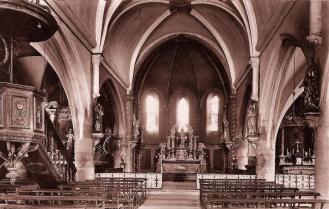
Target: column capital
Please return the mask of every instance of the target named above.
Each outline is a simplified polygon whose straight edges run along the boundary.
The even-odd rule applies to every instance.
[[[306,40],[310,43],[316,48],[320,47],[322,42],[322,38],[321,34],[312,34],[308,36],[307,35]]]
[[[130,101],[134,99],[134,95],[130,92],[128,93],[127,91],[127,100],[131,100]]]
[[[230,94],[230,98],[231,98],[235,99],[237,96],[236,92],[237,91],[233,92]]]
[[[94,53],[96,54],[92,54],[92,64],[95,65],[97,64],[98,66],[101,62],[103,58],[102,55],[103,54],[98,53]]]
[[[250,57],[250,58],[249,62],[253,69],[256,67],[259,68],[260,60],[259,56],[254,56]]]

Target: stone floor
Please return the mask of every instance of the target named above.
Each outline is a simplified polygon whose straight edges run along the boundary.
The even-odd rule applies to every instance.
[[[146,201],[144,203],[139,209],[200,209],[199,195],[199,191],[195,189],[196,187],[195,182],[164,182],[163,189],[150,191],[148,193]]]

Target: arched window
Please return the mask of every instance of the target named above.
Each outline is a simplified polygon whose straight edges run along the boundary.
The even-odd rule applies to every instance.
[[[214,95],[210,94],[207,99],[207,129],[209,132],[214,131],[218,131],[218,126],[219,108],[219,97],[216,95]]]
[[[148,95],[146,98],[145,103],[146,103],[145,107],[146,117],[146,131],[150,133],[158,133],[159,129],[159,100],[157,96],[155,95]]]
[[[189,126],[189,106],[188,102],[185,98],[181,98],[178,102],[177,107],[177,120],[176,122],[181,129],[182,127],[185,131],[187,127],[188,124]]]

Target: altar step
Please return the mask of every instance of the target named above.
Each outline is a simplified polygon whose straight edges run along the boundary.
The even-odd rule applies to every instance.
[[[197,188],[196,182],[178,182],[168,181],[164,181],[163,184],[163,191],[181,190],[196,190]]]
[[[196,182],[197,176],[197,174],[189,173],[163,173],[163,181],[167,181],[180,182]]]

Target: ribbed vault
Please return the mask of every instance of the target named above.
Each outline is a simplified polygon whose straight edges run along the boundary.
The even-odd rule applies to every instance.
[[[197,97],[199,103],[209,89],[214,88],[219,89],[226,93],[229,88],[228,80],[222,65],[218,61],[211,51],[198,42],[188,38],[181,36],[163,44],[151,54],[141,67],[135,81],[135,93],[138,94],[140,90],[154,88],[158,90],[164,98],[167,104],[175,92],[187,90]]]

